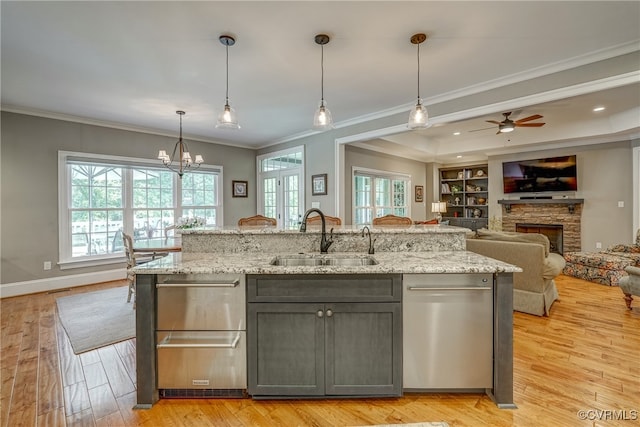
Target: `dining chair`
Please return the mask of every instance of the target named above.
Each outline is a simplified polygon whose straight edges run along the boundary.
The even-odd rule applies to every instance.
[[[326,226],[338,226],[342,225],[342,220],[338,217],[330,216],[325,214],[325,222]],[[308,216],[306,222],[308,226],[321,224],[321,219],[320,215],[316,215],[312,216]]]
[[[255,215],[250,217],[240,218],[238,221],[238,226],[260,226],[275,227],[277,224],[277,220],[274,218],[267,217],[260,215]]]
[[[173,237],[175,234],[176,225],[172,225],[164,228],[164,232],[165,242],[166,244],[168,241],[169,237]]]
[[[135,274],[131,269],[136,266],[150,261],[166,254],[141,254],[144,256],[138,257],[133,248],[133,241],[131,236],[125,233],[122,233],[123,244],[127,265],[127,269],[128,291],[127,302],[131,302],[132,294],[134,298],[133,306],[134,310],[136,306],[135,293],[136,295],[135,278]]]
[[[375,218],[373,219],[372,224],[375,226],[411,226],[412,222],[411,218],[407,217],[402,217],[390,214],[384,216]]]

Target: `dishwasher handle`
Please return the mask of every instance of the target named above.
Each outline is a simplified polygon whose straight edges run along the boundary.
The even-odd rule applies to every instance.
[[[174,282],[158,283],[156,284],[156,288],[174,288],[197,287],[225,288],[230,288],[237,287],[241,280],[237,279],[233,281],[222,281],[218,282],[214,281],[198,283],[199,282],[187,283]]]
[[[406,290],[413,291],[454,291],[469,290],[473,291],[480,290],[490,290],[493,289],[489,286],[465,286],[453,287],[455,286],[449,287],[423,287],[415,286],[417,287],[409,286]]]
[[[157,349],[166,348],[227,348],[236,349],[240,339],[240,335],[239,333],[231,343],[217,344],[219,343],[186,343],[174,344],[170,343],[170,336],[167,336],[162,342],[157,344],[156,347]]]

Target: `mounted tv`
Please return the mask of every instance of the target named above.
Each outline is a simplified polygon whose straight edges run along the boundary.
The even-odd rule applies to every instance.
[[[503,181],[504,193],[529,193],[544,192],[567,191],[577,191],[577,180],[576,159],[575,155],[568,156],[508,162],[503,162]]]

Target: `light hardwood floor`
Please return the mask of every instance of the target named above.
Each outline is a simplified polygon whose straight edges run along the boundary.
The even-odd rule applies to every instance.
[[[132,410],[135,400],[135,339],[74,356],[56,313],[55,297],[124,285],[124,282],[113,282],[72,289],[63,293],[40,294],[10,298],[1,300],[1,427],[32,426],[340,426],[446,421],[451,426],[618,426],[640,425],[640,300],[634,302],[632,311],[627,310],[620,290],[561,275],[557,281],[561,299],[554,304],[549,318],[516,313],[514,317],[514,396],[518,410],[500,410],[484,394],[412,394],[396,399],[313,400],[255,401],[248,399],[162,400],[150,410]],[[579,410],[588,411],[589,420],[580,420]],[[621,416],[635,420],[615,420]]]

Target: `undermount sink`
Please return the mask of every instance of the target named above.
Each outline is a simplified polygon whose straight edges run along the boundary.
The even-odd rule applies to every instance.
[[[362,266],[377,265],[378,261],[374,258],[370,256],[346,256],[342,255],[330,256],[290,255],[292,256],[278,256],[273,259],[270,264],[276,266],[351,266]]]

